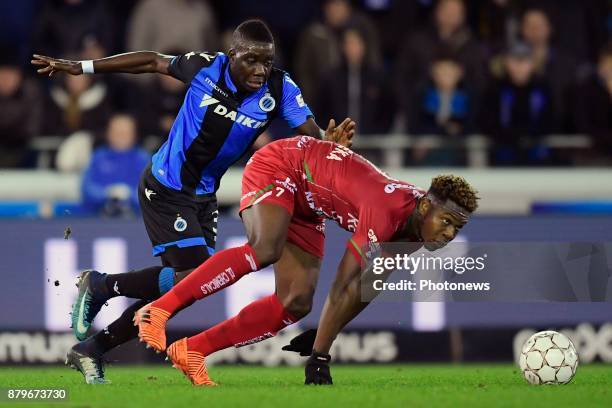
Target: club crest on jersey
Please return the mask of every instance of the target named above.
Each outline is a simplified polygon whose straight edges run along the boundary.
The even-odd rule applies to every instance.
[[[174,223],[174,229],[178,232],[182,232],[186,230],[188,225],[186,220],[180,217],[180,215],[177,215],[177,218]]]
[[[269,112],[273,110],[276,106],[276,102],[274,98],[269,94],[271,93],[266,93],[259,101],[259,106],[261,110],[265,112]]]

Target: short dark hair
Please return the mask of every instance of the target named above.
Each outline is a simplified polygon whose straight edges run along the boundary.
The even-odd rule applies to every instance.
[[[477,191],[462,177],[448,174],[450,175],[440,175],[432,179],[431,185],[429,191],[437,198],[443,201],[449,199],[458,205],[473,213],[478,208],[478,200]]]
[[[243,22],[233,31],[233,39],[235,42],[241,40],[268,43],[274,43],[274,38],[272,32],[265,22],[259,19],[251,19]]]

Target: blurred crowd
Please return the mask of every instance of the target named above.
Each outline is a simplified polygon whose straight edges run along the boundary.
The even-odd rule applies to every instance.
[[[612,162],[612,0],[359,0],[286,1],[212,0],[23,0],[0,4],[0,168],[24,168],[41,166],[36,142],[49,138],[60,141],[50,165],[63,171],[87,171],[87,177],[101,179],[106,167],[123,159],[132,168],[163,141],[183,100],[184,84],[164,75],[114,75],[37,77],[28,60],[32,53],[75,59],[93,59],[124,51],[153,50],[173,55],[194,50],[227,51],[232,29],[245,18],[260,17],[270,25],[277,38],[277,65],[291,73],[322,127],[329,119],[349,116],[357,121],[359,136],[396,134],[437,135],[448,146],[460,146],[467,135],[484,134],[490,139],[489,162],[493,165],[606,165]],[[414,149],[405,165],[466,165],[460,149]],[[590,149],[554,149],[545,143],[545,136],[553,134],[582,134],[590,137]],[[102,188],[134,184],[135,180],[105,180]],[[272,127],[271,138],[285,136],[289,129]],[[99,190],[97,185],[86,192],[94,203]]]

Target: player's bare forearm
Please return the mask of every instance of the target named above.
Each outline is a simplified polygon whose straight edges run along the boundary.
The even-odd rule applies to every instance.
[[[93,60],[93,69],[94,73],[154,73],[169,74],[168,69],[170,61],[172,57],[151,51],[139,51],[121,54]],[[74,75],[78,75],[83,74],[83,66],[80,61],[65,60],[35,54],[31,62],[34,65],[38,67],[37,73],[52,75],[58,72],[64,72]]]
[[[318,328],[313,350],[320,353],[328,354],[333,342],[340,331],[369,304],[361,300],[361,269],[359,264],[352,254],[346,251],[339,266],[337,275],[331,288],[323,309]]]
[[[169,63],[172,57],[161,54],[151,51],[139,51],[116,55],[96,60],[93,61],[95,73],[106,73],[117,72],[128,73],[157,73],[168,74],[168,69]]]
[[[298,134],[303,135],[310,136],[315,138],[320,139],[324,138],[324,131],[320,128],[312,117],[309,117],[306,122],[296,128],[295,130]]]

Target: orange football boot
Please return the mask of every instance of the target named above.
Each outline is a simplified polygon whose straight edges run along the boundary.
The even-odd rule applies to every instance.
[[[188,350],[187,342],[187,338],[183,338],[171,344],[167,350],[167,354],[173,364],[173,367],[181,370],[194,386],[214,386],[217,384],[211,380],[207,372],[205,361],[205,356],[200,352]]]
[[[167,322],[171,315],[170,313],[160,308],[154,307],[149,303],[137,311],[134,318],[134,325],[139,327],[139,331],[138,336],[141,342],[145,342],[148,348],[150,347],[159,352],[166,350],[166,335],[165,331]]]

